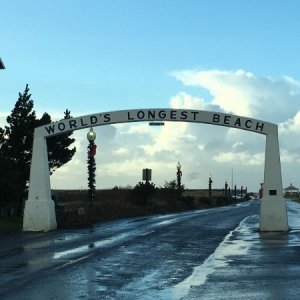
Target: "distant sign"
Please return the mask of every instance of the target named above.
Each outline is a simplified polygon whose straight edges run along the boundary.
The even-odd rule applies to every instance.
[[[145,169],[143,169],[143,171],[142,175],[143,175],[142,179],[147,182],[150,181],[151,181],[152,170],[147,168]]]

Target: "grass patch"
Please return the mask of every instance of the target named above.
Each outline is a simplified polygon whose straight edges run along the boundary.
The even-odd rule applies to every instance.
[[[23,220],[21,216],[7,216],[3,217],[0,217],[0,230],[15,229],[21,229],[23,224]]]

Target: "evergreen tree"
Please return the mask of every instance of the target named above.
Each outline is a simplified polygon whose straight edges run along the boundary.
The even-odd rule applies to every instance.
[[[4,150],[6,146],[5,141],[5,132],[6,131],[1,128],[0,129],[0,206],[4,207],[7,202],[9,202],[13,201],[15,195],[13,192],[15,189],[14,182],[10,179],[14,177],[15,170],[14,172],[14,167],[11,160],[4,155]]]
[[[132,191],[132,199],[138,204],[143,206],[147,205],[148,202],[154,194],[156,192],[157,188],[156,188],[154,183],[144,182],[139,182],[134,188]]]
[[[177,186],[177,183],[175,179],[170,181],[169,182],[165,181],[164,186],[165,189],[174,190],[176,190]]]
[[[47,138],[47,142],[48,156],[50,173],[52,174],[55,170],[59,168],[71,160],[74,155],[76,151],[76,147],[69,149],[69,146],[75,142],[75,139],[70,137],[72,134],[72,132],[67,133]],[[45,112],[40,120],[38,126],[45,125],[51,123],[51,116]],[[64,119],[68,119],[72,118],[70,112],[67,108],[64,114]]]
[[[36,118],[36,114],[33,108],[33,101],[30,92],[27,84],[23,94],[19,93],[19,97],[11,114],[6,118],[7,124],[4,129],[0,128],[0,191],[0,201],[18,201],[20,205],[28,186],[33,142],[34,128],[51,122],[51,118],[49,114],[45,113],[40,120]],[[48,144],[49,160],[49,171],[53,171],[68,162],[76,152],[76,148],[70,149],[68,148],[75,140],[68,137],[73,133],[68,133],[57,137],[49,138]],[[70,118],[70,111],[66,110],[65,114],[65,118]]]
[[[5,140],[3,143],[1,148],[2,156],[10,162],[12,169],[14,173],[12,178],[9,179],[14,183],[16,192],[19,192],[19,197],[25,189],[29,179],[30,166],[33,140],[33,130],[36,125],[36,115],[33,109],[33,99],[32,101],[30,92],[27,84],[23,94],[19,93],[19,97],[12,112],[6,119],[8,126],[5,126],[4,135]]]
[[[179,182],[180,186],[179,186],[177,181],[175,179],[168,182],[167,183],[165,180],[164,189],[166,189],[170,197],[176,198],[175,197],[177,194],[178,199],[180,198],[185,188],[185,185],[181,184],[181,182]]]

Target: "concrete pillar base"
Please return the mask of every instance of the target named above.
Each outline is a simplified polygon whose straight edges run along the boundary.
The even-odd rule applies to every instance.
[[[282,197],[270,196],[272,197],[264,197],[261,199],[260,212],[260,224],[259,229],[264,232],[277,231],[282,231],[284,232],[289,231],[288,220],[287,215],[286,200]]]
[[[23,223],[23,231],[45,231],[55,230],[57,227],[54,201],[50,199],[51,200],[26,200],[25,205]]]

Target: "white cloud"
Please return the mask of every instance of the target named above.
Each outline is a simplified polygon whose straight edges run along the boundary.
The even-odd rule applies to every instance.
[[[279,129],[280,133],[284,134],[287,133],[300,134],[300,111],[298,111],[294,117],[287,120],[286,121],[279,124]]]
[[[174,165],[173,164],[169,162],[165,162],[150,160],[143,158],[133,158],[135,159],[125,160],[120,163],[114,163],[104,164],[101,172],[103,171],[106,175],[111,176],[130,176],[130,174],[136,174],[141,175],[142,173],[142,169],[145,168],[149,168],[155,170],[160,170],[160,172],[164,172],[165,173],[173,169]]]
[[[286,149],[282,149],[280,154],[281,156],[281,162],[283,162],[289,164],[295,164],[295,163],[299,164],[300,162],[300,154],[292,153],[290,152]]]
[[[233,146],[234,149],[238,149],[242,147],[243,147],[244,143],[243,145],[243,142],[236,142]]]
[[[199,150],[202,151],[205,149],[205,144],[199,144],[198,147]]]
[[[165,126],[152,128],[148,123],[120,124],[112,126],[103,126],[95,128],[97,135],[97,188],[108,188],[118,185],[134,185],[141,180],[142,168],[152,168],[153,182],[158,186],[169,180],[176,179],[176,167],[177,161],[181,161],[183,173],[183,182],[189,188],[206,188],[208,183],[208,177],[211,173],[213,177],[213,188],[223,188],[225,180],[230,181],[232,170],[234,174],[234,184],[248,186],[250,190],[258,190],[259,184],[263,179],[265,140],[264,136],[241,130],[204,124],[197,124],[181,122],[165,122]],[[170,106],[175,109],[192,109],[222,111],[256,118],[272,122],[279,122],[279,134],[284,186],[291,182],[300,187],[300,181],[296,175],[300,162],[300,113],[299,82],[291,77],[285,76],[279,79],[259,77],[254,74],[240,70],[231,72],[214,70],[208,71],[198,71],[188,70],[171,74],[186,85],[204,88],[212,95],[212,99],[205,99],[198,94],[193,96],[186,91],[179,92],[170,99]],[[80,131],[76,136],[78,150],[74,159],[52,176],[53,186],[86,186],[86,133]]]
[[[300,96],[299,91],[300,83],[291,77],[285,76],[280,79],[265,78],[256,76],[254,74],[241,70],[235,71],[222,71],[216,70],[204,71],[187,70],[170,73],[176,78],[188,86],[198,86],[207,89],[213,97],[212,103],[220,106],[224,111],[233,113],[239,115],[243,115],[277,123],[285,120],[292,115],[296,111],[300,110]]]
[[[186,137],[185,132],[186,134],[187,123],[179,123],[179,122],[175,124],[170,122],[165,122],[165,124],[161,129],[157,135],[153,139],[150,143],[141,146],[146,152],[147,154],[152,155],[163,150],[167,150],[171,148],[172,145],[173,151],[173,152],[179,154],[180,152],[181,140]]]
[[[205,108],[205,103],[204,99],[196,97],[193,97],[186,93],[182,92],[171,98],[171,107],[177,109],[196,109],[201,110]]]
[[[123,131],[119,133],[124,134],[130,134],[147,135],[151,136],[155,135],[155,130],[154,132],[153,127],[150,127],[148,123],[144,123],[140,124],[128,125],[125,127],[123,127]]]
[[[265,157],[265,153],[258,153],[253,155],[248,153],[242,152],[237,153],[235,152],[220,152],[220,153],[214,156],[213,159],[214,160],[219,163],[222,163],[241,164],[245,166],[254,165],[263,165]]]
[[[119,147],[121,148],[118,148],[114,150],[113,151],[114,154],[117,155],[124,156],[122,155],[126,155],[131,152],[130,151],[129,149],[124,147]]]

